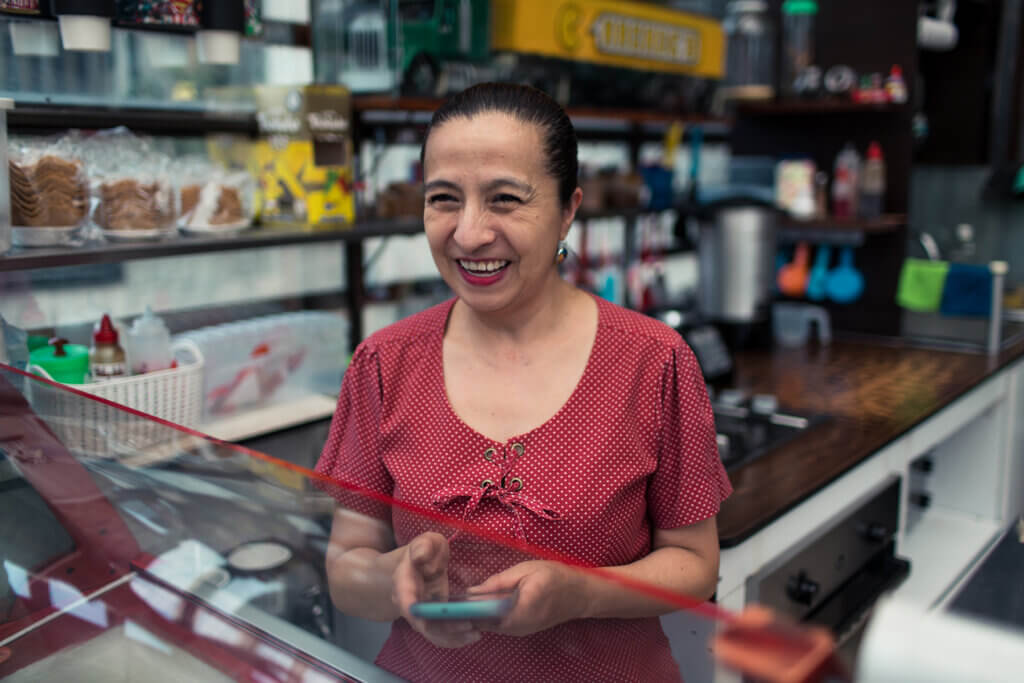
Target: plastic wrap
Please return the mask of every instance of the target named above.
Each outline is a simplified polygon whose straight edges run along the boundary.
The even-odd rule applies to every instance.
[[[177,215],[177,197],[171,180],[172,158],[157,150],[145,139],[133,134],[124,127],[99,132],[79,142],[83,157],[87,160],[92,176],[92,191],[96,200],[92,220],[105,237],[112,239],[149,239],[162,237],[173,232]]]
[[[68,242],[87,219],[89,210],[89,186],[85,163],[67,136],[38,139],[29,138],[14,140],[10,144],[8,165],[13,235],[13,242],[20,246],[49,246]]]
[[[201,157],[187,157],[173,162],[175,178],[179,180],[180,214],[178,225],[184,232],[213,233],[235,232],[252,226],[254,182],[249,174],[243,171],[228,171]]]

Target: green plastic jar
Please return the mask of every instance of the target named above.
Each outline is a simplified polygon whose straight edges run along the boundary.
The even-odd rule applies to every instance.
[[[55,381],[68,384],[86,384],[89,367],[89,351],[87,346],[68,343],[66,339],[54,338],[49,341],[47,346],[36,349],[30,352],[30,363],[40,367]]]

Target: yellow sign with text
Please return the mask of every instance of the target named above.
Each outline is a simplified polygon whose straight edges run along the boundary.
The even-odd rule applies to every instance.
[[[649,71],[676,73],[720,80],[724,73],[724,36],[720,23],[713,19],[643,3],[620,0],[578,0],[565,2],[540,0],[492,0],[492,45],[495,50],[534,54],[562,59]]]

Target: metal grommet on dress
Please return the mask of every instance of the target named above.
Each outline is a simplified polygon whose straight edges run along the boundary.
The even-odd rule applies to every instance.
[[[513,443],[511,447],[517,456],[522,456],[524,452],[524,446],[520,443]]]
[[[524,483],[522,479],[518,477],[513,477],[509,483],[510,484],[509,488],[515,493],[523,489]]]
[[[485,488],[485,489],[495,484],[494,483],[491,479],[486,479],[481,482],[481,488]]]
[[[484,451],[483,458],[489,462],[493,462],[496,454],[496,450],[492,447],[488,448]]]

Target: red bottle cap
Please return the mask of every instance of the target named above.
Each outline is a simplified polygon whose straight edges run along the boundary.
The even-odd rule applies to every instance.
[[[108,314],[104,314],[99,325],[95,330],[93,336],[94,343],[99,344],[118,344],[118,333],[111,320]]]
[[[902,68],[898,65],[894,65],[891,67],[890,76],[893,77],[902,77]]]
[[[874,160],[882,160],[883,156],[882,154],[882,150],[878,142],[872,141],[869,145],[867,152],[867,159]]]

